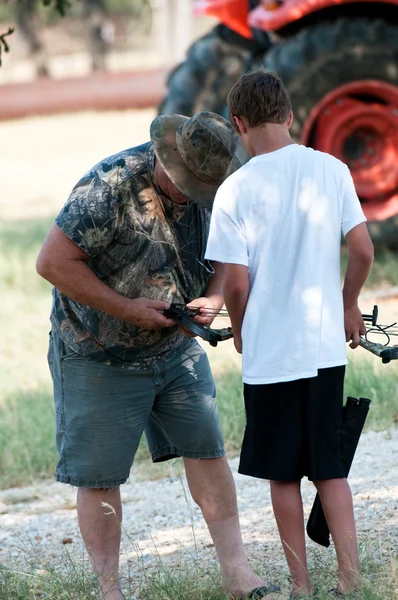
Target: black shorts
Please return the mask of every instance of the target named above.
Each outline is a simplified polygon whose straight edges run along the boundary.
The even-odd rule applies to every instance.
[[[339,444],[339,432],[342,421],[343,391],[345,366],[319,369],[317,377],[277,383],[260,385],[244,384],[244,396],[247,421],[240,459],[239,473],[265,479],[281,481],[297,481],[306,475],[310,481],[345,477],[343,466],[341,462]]]

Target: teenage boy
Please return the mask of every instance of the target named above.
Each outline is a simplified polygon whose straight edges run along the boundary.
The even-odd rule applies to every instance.
[[[206,258],[227,264],[224,282],[224,299],[231,318],[236,350],[243,355],[243,380],[247,422],[239,467],[239,473],[270,480],[273,508],[292,581],[292,599],[314,594],[307,568],[303,511],[300,482],[304,475],[313,482],[319,494],[335,546],[339,568],[336,594],[345,594],[359,586],[359,568],[355,525],[351,492],[340,459],[338,434],[341,423],[347,340],[354,349],[365,330],[357,299],[373,262],[373,247],[348,167],[334,157],[294,143],[289,134],[293,116],[288,93],[276,75],[259,71],[243,76],[231,90],[228,100],[230,118],[252,160],[222,183],[215,198]],[[345,237],[349,252],[349,259],[342,293],[340,279],[340,253],[341,231]]]

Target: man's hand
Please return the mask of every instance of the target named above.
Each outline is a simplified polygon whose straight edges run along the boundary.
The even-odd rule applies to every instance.
[[[144,298],[139,298],[128,301],[121,317],[121,319],[141,328],[151,330],[174,326],[175,322],[171,319],[166,318],[160,311],[170,308],[170,304],[166,302]]]
[[[352,341],[349,348],[355,349],[359,344],[360,336],[366,334],[366,328],[362,316],[361,312],[357,304],[349,308],[345,307],[344,310],[344,322],[346,338],[346,342]]]

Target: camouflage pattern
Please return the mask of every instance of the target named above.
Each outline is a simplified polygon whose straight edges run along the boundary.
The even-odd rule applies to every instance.
[[[361,337],[359,342],[360,346],[369,351],[373,354],[377,356],[382,358],[382,363],[387,363],[398,358],[398,346],[390,346],[378,343],[372,342],[362,337]]]
[[[211,208],[218,188],[226,178],[240,167],[241,163],[235,155],[238,141],[238,137],[228,120],[215,113],[204,111],[197,114],[190,118],[179,115],[160,115],[151,122],[150,133],[156,155],[168,176],[182,193],[204,207]]]
[[[372,342],[362,337],[360,339],[360,346],[369,351],[377,356],[380,356],[382,351],[386,350],[386,346],[382,345],[378,343]]]
[[[193,202],[183,205],[174,204],[162,195],[154,180],[154,153],[152,142],[127,150],[106,159],[98,164],[78,182],[55,221],[66,235],[90,256],[89,266],[104,283],[119,293],[130,298],[143,297],[184,304],[204,294],[209,276],[214,272],[210,264],[204,257],[211,212]],[[77,353],[110,364],[118,364],[128,368],[149,369],[155,362],[167,361],[190,340],[180,332],[177,326],[154,331],[145,330],[114,318],[107,314],[75,302],[54,288],[51,320],[54,328],[64,343]]]

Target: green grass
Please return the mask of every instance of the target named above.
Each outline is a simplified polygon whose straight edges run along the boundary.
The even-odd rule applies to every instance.
[[[0,487],[4,488],[27,484],[38,477],[48,476],[53,473],[57,457],[54,438],[54,413],[52,396],[50,388],[40,388],[32,392],[21,392],[10,395],[0,408]]]
[[[359,353],[363,354],[365,352],[359,349],[352,352],[350,357],[351,361],[347,368],[347,372],[345,384],[345,396],[362,397],[368,397],[372,402],[365,429],[384,430],[391,426],[397,425],[398,421],[398,371],[394,362],[389,365],[384,365],[378,360],[373,360],[360,357]]]
[[[38,599],[59,600],[93,600],[94,597],[98,598],[98,587],[96,579],[92,574],[88,564],[85,570],[81,565],[70,561],[66,570],[61,571],[49,565],[45,570],[33,561],[29,560],[25,568],[21,568],[9,565],[0,565],[0,600],[34,600]]]
[[[22,568],[11,564],[0,565],[0,600],[91,600],[99,597],[98,584],[85,563],[75,561],[67,555],[62,569],[47,564],[43,565],[28,554],[26,565]],[[186,552],[180,562],[166,567],[159,556],[156,568],[148,574],[142,568],[138,577],[122,569],[122,588],[126,599],[155,600],[226,600],[231,597],[225,595],[221,589],[219,572],[205,560],[198,560]],[[358,593],[348,595],[346,600],[396,600],[398,581],[398,565],[396,557],[392,556],[388,559],[381,562],[376,549],[365,544],[361,549],[362,590]],[[311,576],[316,587],[318,600],[331,600],[328,590],[336,585],[334,552],[309,547],[309,567]],[[266,579],[281,586],[280,599],[287,598],[289,591],[289,585],[284,571],[276,570],[270,565],[255,565],[256,570]]]
[[[398,256],[397,252],[383,248],[375,247],[375,260],[369,277],[366,283],[367,288],[376,288],[392,286],[398,286],[398,270],[397,266]],[[348,260],[347,248],[343,246],[342,251],[341,269],[342,277],[345,272]]]

